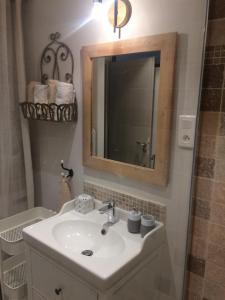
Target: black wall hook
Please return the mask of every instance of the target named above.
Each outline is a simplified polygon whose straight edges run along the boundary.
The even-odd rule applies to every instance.
[[[74,172],[73,169],[69,169],[64,166],[64,162],[65,161],[61,160],[61,165],[62,169],[68,172],[69,173],[65,176],[68,178],[68,177],[72,178],[74,176]]]

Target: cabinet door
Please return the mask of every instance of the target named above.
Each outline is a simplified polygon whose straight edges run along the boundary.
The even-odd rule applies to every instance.
[[[32,280],[32,287],[40,292],[46,299],[51,300],[97,300],[97,293],[86,285],[84,284],[76,278],[65,272],[59,267],[51,261],[46,258],[41,256],[35,252],[31,251]]]
[[[32,291],[32,300],[47,300],[41,296],[37,291],[33,290]]]
[[[159,269],[160,263],[159,256],[155,256],[153,260],[144,267],[118,290],[114,292],[115,293],[106,300],[159,300],[159,284],[160,274]]]

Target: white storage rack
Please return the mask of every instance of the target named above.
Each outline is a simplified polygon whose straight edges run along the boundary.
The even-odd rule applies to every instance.
[[[54,212],[41,207],[35,207],[37,208],[30,209],[26,211],[0,221],[0,264],[1,284],[2,296],[3,300],[16,300],[18,299],[27,300],[26,273],[25,248],[23,239],[22,231],[25,227],[29,226],[54,215]]]

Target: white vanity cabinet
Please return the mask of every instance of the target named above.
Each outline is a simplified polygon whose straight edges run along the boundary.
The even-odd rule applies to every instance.
[[[65,300],[97,300],[97,293],[88,286],[83,283],[77,278],[46,257],[42,256],[37,252],[33,250],[29,250],[29,257],[30,257],[28,265],[28,296],[28,300],[58,300],[56,299]]]
[[[160,262],[159,255],[155,255],[149,263],[142,267],[128,278],[126,282],[121,285],[123,286],[118,286],[107,299],[108,300],[158,300],[159,298],[160,271]]]
[[[146,300],[159,300],[160,257],[159,253],[155,253],[149,257],[145,263],[135,268],[121,280],[109,289],[105,291],[99,291],[90,285],[81,280],[74,274],[74,275],[63,268],[57,263],[29,247],[27,254],[29,256],[28,263],[28,299],[31,300],[109,300],[135,300],[139,299]]]
[[[41,296],[38,292],[33,289],[32,292],[32,299],[35,300],[47,300],[45,298]]]
[[[28,300],[139,300],[159,300],[159,296],[161,269],[161,254],[162,248],[165,242],[165,232],[163,224],[158,221],[155,227],[143,240],[140,235],[133,235],[127,231],[127,223],[122,219],[118,222],[108,231],[107,235],[101,235],[102,224],[105,222],[105,216],[100,214],[97,209],[85,215],[80,214],[71,209],[70,211],[65,211],[49,219],[24,229],[23,234],[25,240],[28,281]],[[83,250],[91,250],[91,256],[86,256]]]

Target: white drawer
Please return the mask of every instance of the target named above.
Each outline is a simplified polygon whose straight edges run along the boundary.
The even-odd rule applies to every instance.
[[[76,278],[65,272],[55,264],[49,261],[48,259],[41,256],[35,252],[31,251],[32,277],[32,287],[40,292],[46,299],[50,300],[54,300],[58,299],[63,300],[97,300],[97,293],[86,285],[81,282]],[[38,300],[39,298],[35,295]]]

